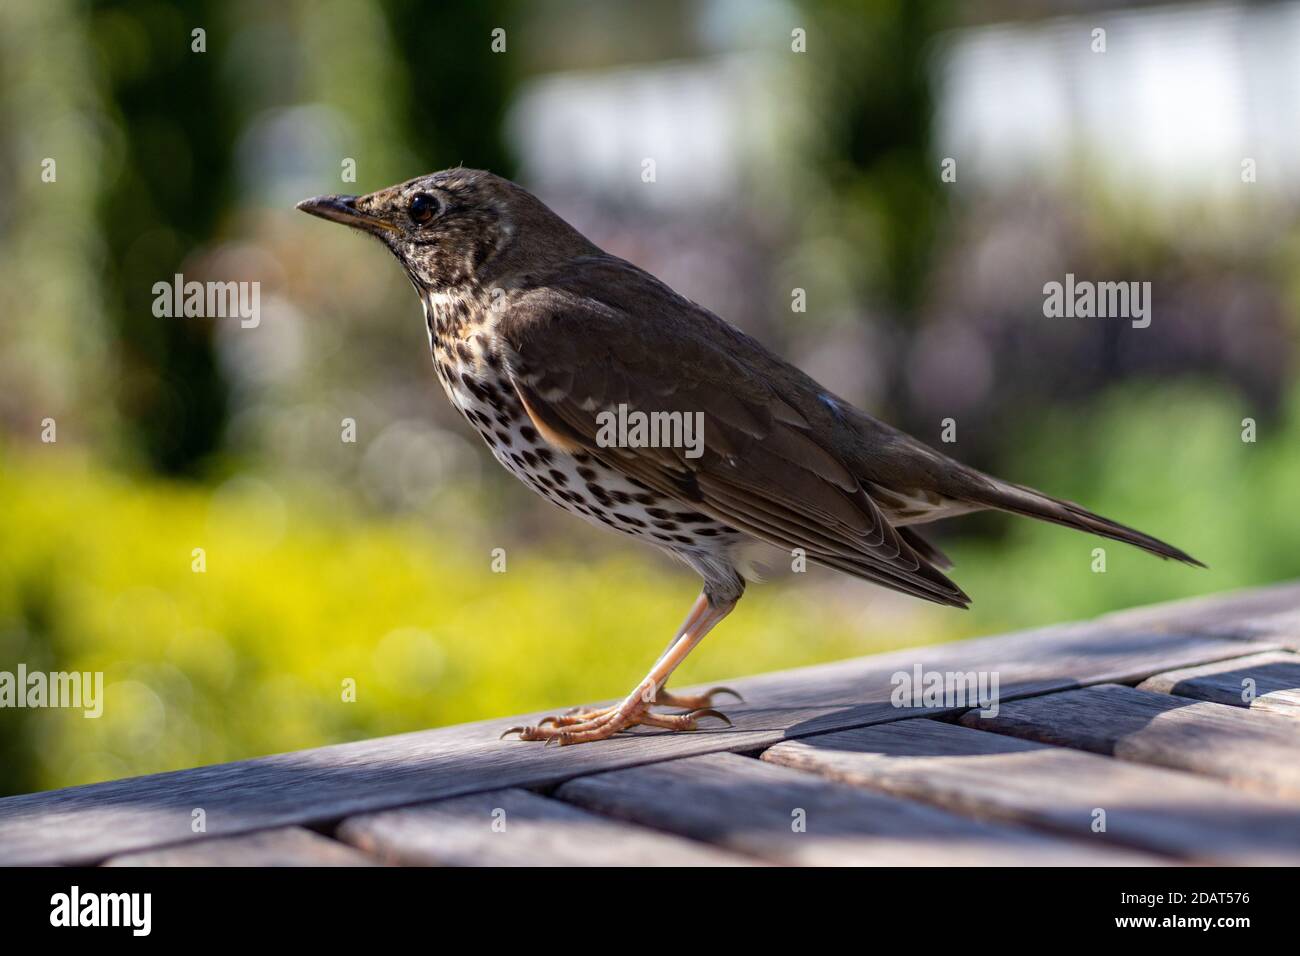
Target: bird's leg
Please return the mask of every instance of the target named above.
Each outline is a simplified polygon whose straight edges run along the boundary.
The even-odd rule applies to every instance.
[[[678,695],[670,692],[662,684],[653,703],[662,706],[677,707],[687,710],[707,709],[712,707],[715,695],[724,693],[729,694],[739,702],[743,702],[743,697],[734,689],[723,686],[714,687],[701,694],[695,695]],[[698,613],[700,602],[706,599],[702,593],[681,629],[682,632],[689,626],[692,616]],[[669,653],[677,639],[676,637],[670,641],[661,658]]]
[[[734,608],[737,598],[721,599],[711,596],[707,587],[698,598],[677,636],[634,690],[619,704],[599,710],[545,718],[535,726],[510,728],[504,735],[516,732],[522,740],[554,740],[562,745],[604,739],[632,726],[645,725],[677,730],[695,730],[698,721],[705,717],[716,717],[729,724],[725,716],[707,707],[676,715],[653,714],[648,708],[657,701],[662,702],[662,688],[671,674],[709,631]]]
[[[659,706],[676,707],[689,711],[712,708],[714,695],[725,693],[730,694],[739,702],[743,702],[743,697],[734,689],[723,686],[714,687],[700,695],[678,695],[670,693],[665,686],[661,685],[652,703]],[[564,727],[589,721],[607,714],[617,709],[619,704],[599,708],[574,707],[560,716],[549,716],[542,719],[539,724]],[[708,600],[703,592],[697,599],[686,619],[666,647],[657,662],[662,661],[691,626],[696,617],[701,614]],[[728,609],[724,610],[713,626],[736,605],[733,599]]]

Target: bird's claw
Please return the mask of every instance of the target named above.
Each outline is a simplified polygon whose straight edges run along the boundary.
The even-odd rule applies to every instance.
[[[709,717],[715,718],[721,721],[728,727],[732,727],[733,723],[726,715],[713,708],[702,708],[683,716],[689,717],[693,724],[704,718]]]
[[[712,697],[715,695],[724,693],[729,694],[733,697],[736,702],[744,702],[743,696],[737,691],[732,688],[724,686],[719,686],[710,689],[704,696]]]
[[[670,692],[665,688],[659,691],[654,702],[662,706],[677,707],[687,710],[707,709],[711,707],[714,702],[714,696],[721,694],[729,694],[738,702],[744,702],[744,698],[732,688],[724,686],[716,686],[700,694],[684,695],[678,695]]]
[[[543,741],[545,747],[553,744],[560,746],[605,739],[635,726],[653,727],[676,731],[696,730],[700,721],[709,718],[717,719],[728,727],[734,726],[728,717],[718,710],[708,707],[696,708],[682,714],[661,714],[650,711],[649,705],[639,702],[587,713],[582,716],[544,717],[534,725],[512,727],[503,733],[501,739],[515,732],[522,741]]]

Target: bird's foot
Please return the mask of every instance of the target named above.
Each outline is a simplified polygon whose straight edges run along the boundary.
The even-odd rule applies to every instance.
[[[651,696],[638,691],[618,705],[596,710],[572,712],[564,715],[543,718],[537,725],[513,727],[503,733],[502,738],[517,733],[520,740],[553,742],[564,745],[602,740],[635,726],[649,726],[678,731],[695,730],[700,720],[710,717],[718,719],[730,727],[732,723],[725,715],[709,707],[694,709],[686,713],[668,715],[655,713],[650,710],[651,702],[643,698]]]
[[[612,706],[596,709],[589,709],[581,707],[572,708],[560,715],[549,716],[542,718],[539,722],[539,727],[547,725],[565,727],[589,722],[606,716],[617,710],[620,705],[610,705]]]
[[[710,689],[702,694],[690,695],[679,695],[671,693],[665,688],[659,689],[652,703],[657,706],[674,707],[689,711],[712,710],[715,696],[719,694],[730,694],[738,702],[743,702],[743,697],[736,691],[728,687],[719,686]],[[620,705],[612,705],[607,707],[594,709],[575,707],[558,716],[549,716],[542,719],[538,724],[565,727],[587,722],[603,717],[618,709]]]

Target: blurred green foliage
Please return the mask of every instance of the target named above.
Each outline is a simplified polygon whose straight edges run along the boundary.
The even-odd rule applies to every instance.
[[[987,631],[1089,617],[1111,610],[1300,577],[1300,515],[1285,504],[1300,485],[1300,389],[1292,388],[1284,416],[1259,422],[1258,442],[1242,441],[1242,421],[1251,407],[1237,395],[1201,383],[1187,382],[1179,386],[1140,384],[1112,388],[1091,403],[1042,410],[1009,435],[1004,477],[1041,487],[1177,544],[1208,565],[1208,571],[1162,561],[1122,544],[1008,516],[989,516],[1004,532],[1001,536],[965,539],[948,549],[958,564],[954,574],[975,600],[972,615],[976,630]],[[1099,547],[1106,551],[1106,574],[1091,572],[1092,552]]]

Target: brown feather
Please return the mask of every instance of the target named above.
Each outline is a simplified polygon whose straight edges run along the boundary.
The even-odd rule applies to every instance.
[[[798,409],[806,397],[782,394],[722,344],[688,334],[691,328],[643,309],[615,310],[608,301],[594,307],[553,281],[545,292],[515,305],[500,321],[497,332],[514,350],[508,364],[522,404],[543,434],[555,434],[566,447],[578,443],[601,461],[742,531],[785,549],[803,548],[810,559],[940,603],[964,606],[969,600],[950,580],[923,558],[893,529],[848,466],[819,440],[810,424],[805,430],[789,423],[809,418]],[[676,448],[601,448],[595,411],[620,404],[639,412],[702,413],[705,454],[694,460]],[[591,343],[589,360],[602,365],[599,398],[584,371],[581,343]],[[691,385],[666,396],[661,389],[637,387],[642,381],[664,381],[676,373]],[[666,287],[638,273],[623,291],[640,283],[650,299],[662,298]]]

